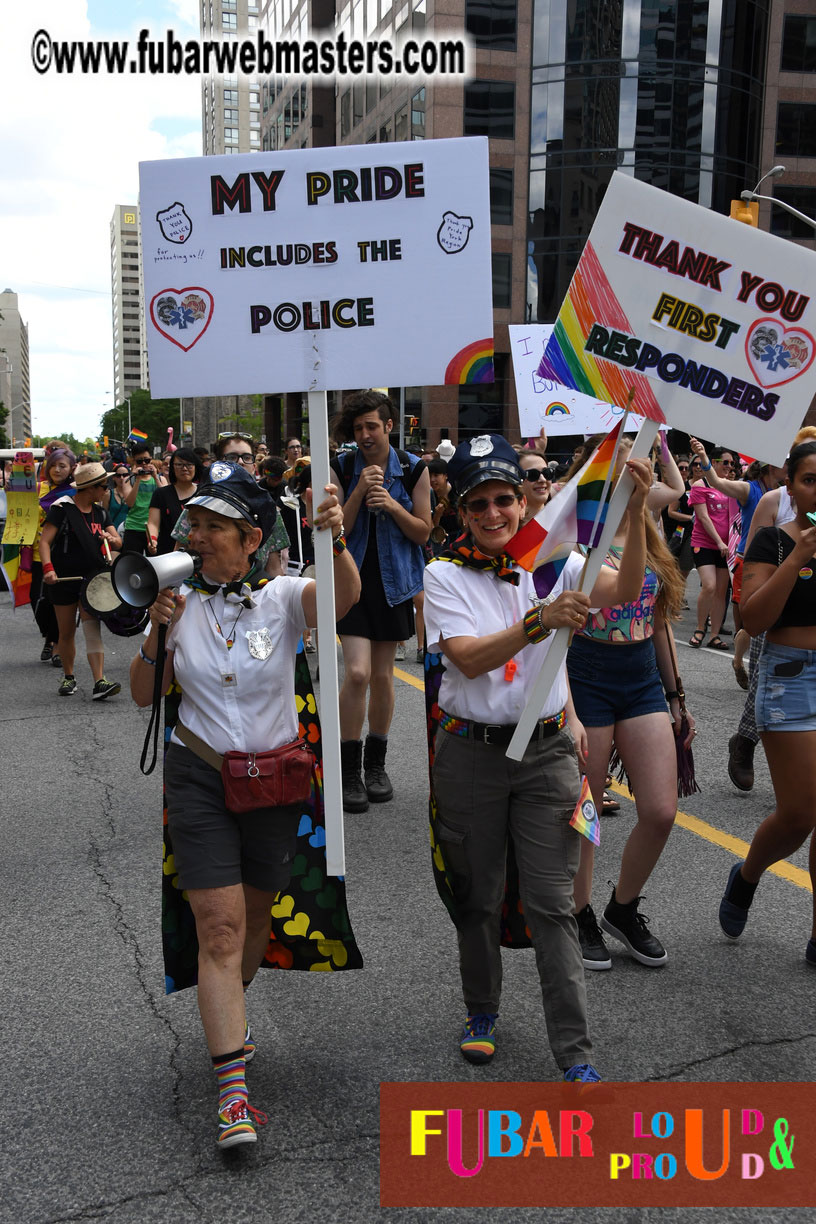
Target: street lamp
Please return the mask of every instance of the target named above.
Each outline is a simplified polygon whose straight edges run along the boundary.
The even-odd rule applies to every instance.
[[[770,177],[776,178],[786,171],[784,165],[776,165],[760,179],[752,191],[743,191],[740,196],[743,201],[748,202],[755,200],[767,201],[781,208],[816,230],[816,221],[779,198],[766,196],[758,193],[758,189],[765,180]]]
[[[16,409],[26,406],[26,405],[30,407],[30,401],[21,401],[17,404],[12,406],[9,411],[9,427],[11,435],[11,443],[13,447],[15,445],[13,421],[13,416]]]

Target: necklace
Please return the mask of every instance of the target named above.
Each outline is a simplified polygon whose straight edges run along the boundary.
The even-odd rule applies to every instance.
[[[238,622],[245,609],[245,605],[242,605],[229,631],[229,635],[225,634],[220,624],[210,601],[208,600],[204,605],[211,614],[218,633],[225,641],[228,650],[231,650],[235,640],[235,629]]]

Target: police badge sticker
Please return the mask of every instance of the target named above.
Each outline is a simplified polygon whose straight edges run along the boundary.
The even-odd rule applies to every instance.
[[[208,483],[217,483],[232,476],[235,470],[232,464],[222,460],[218,460],[210,465],[207,473]]]
[[[437,233],[437,241],[441,249],[447,254],[457,253],[463,250],[467,244],[473,224],[472,217],[460,216],[450,211],[443,213],[443,218]]]
[[[184,244],[192,234],[193,224],[182,203],[177,201],[155,215],[163,236],[167,241],[178,244]]]
[[[472,457],[480,458],[492,453],[494,447],[490,435],[480,435],[471,440],[470,451]]]
[[[246,632],[247,641],[250,655],[254,658],[262,661],[268,659],[273,650],[273,643],[268,628],[265,626],[259,630],[250,630]]]

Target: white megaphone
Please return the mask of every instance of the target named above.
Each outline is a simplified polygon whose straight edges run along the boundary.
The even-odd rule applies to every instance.
[[[153,604],[161,588],[178,586],[195,572],[202,562],[196,553],[184,551],[175,551],[152,558],[135,553],[122,553],[112,565],[111,578],[114,589],[121,601],[133,607],[144,608]]]

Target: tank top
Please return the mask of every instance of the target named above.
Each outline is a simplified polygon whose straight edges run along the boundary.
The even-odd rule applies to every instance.
[[[632,642],[644,640],[652,636],[654,631],[654,612],[659,583],[656,573],[647,565],[640,597],[637,601],[615,607],[590,611],[586,624],[578,634],[596,641],[611,642]],[[619,569],[622,547],[613,545],[610,549],[604,563],[615,571]]]

